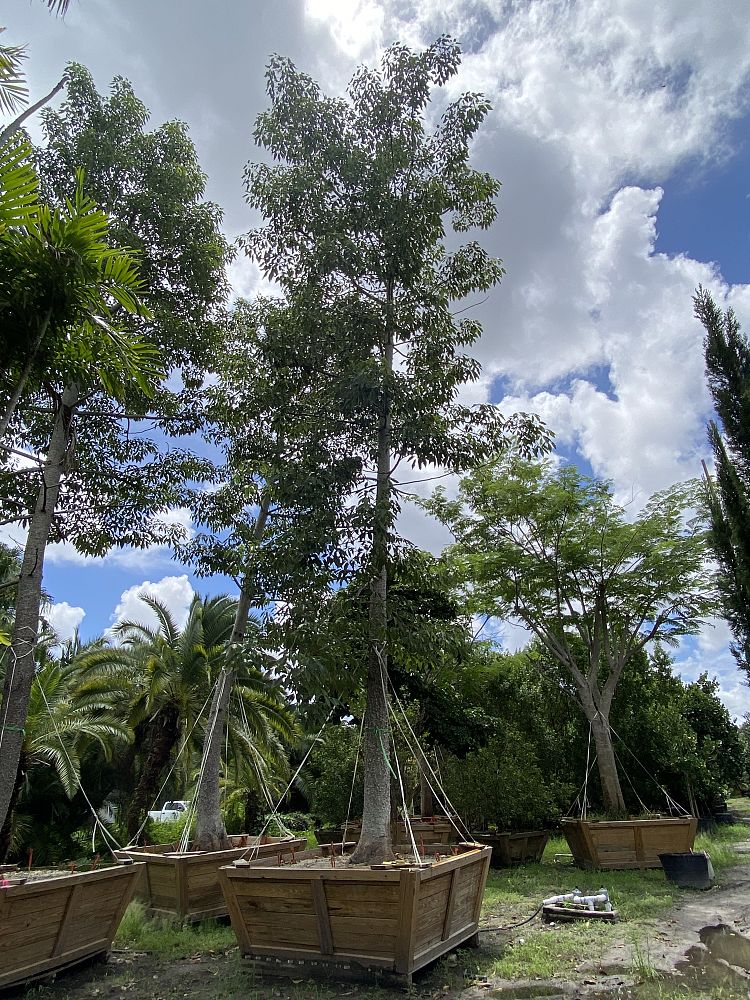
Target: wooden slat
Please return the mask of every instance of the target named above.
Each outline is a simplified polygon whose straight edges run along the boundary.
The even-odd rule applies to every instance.
[[[473,923],[477,927],[480,918],[482,903],[491,860],[491,851],[487,850],[479,868],[479,880],[476,888],[476,892],[473,917]]]
[[[459,929],[455,932],[445,941],[440,941],[429,947],[419,952],[415,957],[414,967],[413,971],[420,968],[461,944],[476,933],[476,925],[473,923],[465,927]]]
[[[233,886],[227,878],[225,873],[221,868],[218,872],[220,883],[226,903],[232,927],[239,944],[241,951],[249,950],[250,945],[250,940],[245,923],[240,912],[236,895],[235,895]]]
[[[417,909],[419,894],[424,884],[418,873],[402,872],[400,883],[399,905],[400,923],[395,944],[394,959],[394,968],[399,974],[407,975],[411,972],[417,929]]]
[[[442,940],[447,940],[450,935],[450,931],[456,899],[456,892],[459,881],[459,870],[455,868],[451,874],[450,888],[444,917],[442,933]]]
[[[324,886],[321,879],[313,879],[311,887],[314,910],[316,916],[321,952],[324,956],[333,954],[333,939]]]
[[[313,957],[310,952],[299,948],[270,946],[253,947],[251,951],[245,953],[245,957],[263,959],[267,957],[278,958],[293,961],[310,961]],[[358,954],[343,953],[333,956],[337,963],[343,962],[356,964],[368,968],[393,969],[393,961],[392,957],[366,956]]]
[[[126,868],[109,869],[14,887],[27,893],[5,890],[0,895],[0,922],[4,925],[15,917],[17,921],[13,930],[0,936],[0,987],[19,984],[32,977],[65,967],[84,958],[107,951],[122,913],[121,901],[129,899],[142,872],[140,865]],[[47,900],[48,909],[39,909],[39,903]]]
[[[80,896],[83,891],[83,885],[79,883],[71,888],[67,904],[60,921],[60,929],[52,953],[52,958],[61,954],[65,947],[66,942],[72,934],[80,932],[75,920],[76,910],[76,906]],[[82,944],[83,942],[75,940],[75,944]]]

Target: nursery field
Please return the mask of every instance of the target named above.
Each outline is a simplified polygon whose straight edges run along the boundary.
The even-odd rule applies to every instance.
[[[747,986],[733,981],[717,983],[703,973],[673,975],[676,957],[697,939],[683,917],[698,906],[708,924],[725,911],[736,916],[735,930],[744,931],[741,921],[750,887],[750,863],[744,863],[748,826],[719,827],[715,835],[699,837],[695,848],[709,850],[716,872],[716,886],[706,894],[677,889],[666,882],[660,870],[586,873],[554,860],[566,851],[564,840],[552,839],[540,864],[491,872],[487,887],[482,922],[486,928],[479,949],[460,951],[418,975],[409,995],[425,998],[447,997],[456,1000],[477,1000],[481,997],[523,998],[569,996],[654,998],[691,997],[731,998],[747,996]],[[121,926],[109,964],[83,968],[52,983],[34,986],[24,994],[31,1000],[84,1000],[127,995],[135,1000],[174,1000],[190,996],[201,1000],[278,998],[282,1000],[329,1000],[341,996],[385,1000],[405,995],[402,990],[356,983],[317,982],[309,980],[261,980],[242,962],[230,926],[212,921],[190,927],[147,920],[138,904],[132,904]],[[602,880],[622,918],[619,923],[543,924],[538,916],[515,929],[506,929],[531,917],[543,897],[578,886],[595,891]]]

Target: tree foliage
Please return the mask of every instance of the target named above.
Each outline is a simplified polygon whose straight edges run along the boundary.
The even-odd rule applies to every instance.
[[[100,98],[88,73],[80,67],[70,67],[68,101],[44,118],[48,145],[38,156],[43,204],[50,204],[48,232],[62,231],[62,218],[69,205],[76,207],[77,169],[83,168],[89,190],[108,215],[108,235],[119,248],[132,247],[138,252],[150,309],[130,313],[121,294],[115,312],[118,332],[160,354],[167,379],[148,397],[143,390],[147,373],[124,386],[128,373],[120,367],[120,394],[115,371],[102,381],[94,359],[76,358],[76,365],[47,365],[42,379],[29,381],[13,412],[8,432],[13,447],[30,458],[26,466],[4,470],[0,482],[7,519],[29,526],[15,617],[12,655],[19,669],[7,676],[3,711],[8,713],[3,749],[10,763],[0,769],[0,816],[6,813],[29,693],[38,624],[45,550],[50,541],[67,541],[86,554],[101,555],[114,545],[147,546],[176,540],[182,529],[163,512],[184,502],[186,477],[199,476],[202,463],[184,448],[164,449],[151,424],[131,435],[131,422],[147,417],[174,433],[195,428],[200,407],[186,408],[195,398],[223,303],[227,246],[218,229],[220,212],[202,199],[205,181],[183,124],[169,123],[154,132],[145,132],[148,114],[125,81],[116,81],[110,101]],[[78,313],[68,326],[70,335],[63,360],[87,342]],[[86,217],[88,202],[78,201],[79,215]],[[88,236],[96,240],[97,230],[89,225]],[[145,353],[140,360],[149,363],[153,353]]]
[[[456,470],[469,468],[517,436],[534,448],[545,442],[538,421],[525,417],[504,420],[493,405],[467,406],[457,398],[462,385],[478,378],[479,364],[465,352],[482,332],[476,320],[455,318],[452,302],[490,289],[502,277],[502,265],[473,240],[449,251],[444,242],[447,227],[460,234],[493,222],[498,181],[469,165],[470,143],[490,107],[482,96],[468,92],[446,107],[434,129],[428,129],[427,116],[433,88],[443,86],[458,70],[460,51],[456,42],[444,36],[420,53],[396,43],[384,52],[379,69],[358,68],[343,98],[325,97],[317,84],[285,58],[273,57],[266,76],[271,107],[256,120],[255,137],[276,162],[249,165],[246,172],[248,203],[263,214],[266,224],[243,239],[247,252],[313,322],[323,320],[331,331],[329,354],[340,358],[342,410],[367,473],[347,518],[347,535],[369,580],[368,651],[368,718],[365,733],[365,807],[359,858],[384,856],[389,850],[388,773],[379,735],[390,728],[382,675],[388,664],[387,608],[389,566],[400,546],[394,525],[406,483],[395,475],[400,462],[413,468],[432,463]]]
[[[709,437],[714,453],[716,482],[707,481],[707,496],[711,519],[712,543],[720,569],[718,579],[724,613],[734,636],[732,651],[740,667],[750,675],[750,346],[732,309],[721,312],[706,289],[699,288],[694,299],[695,313],[706,330],[704,345],[707,379],[719,422],[709,422]]]
[[[652,497],[635,520],[628,521],[607,483],[583,477],[574,467],[532,462],[513,457],[475,471],[462,481],[458,500],[448,501],[439,490],[427,506],[451,528],[457,540],[450,553],[459,579],[471,589],[469,604],[476,613],[510,619],[530,630],[555,662],[567,672],[596,739],[599,768],[608,809],[619,812],[625,808],[609,737],[609,714],[620,677],[635,655],[654,641],[676,645],[682,637],[695,634],[717,607],[714,583],[707,565],[707,533],[699,519],[685,520],[700,499],[697,483],[681,484]]]

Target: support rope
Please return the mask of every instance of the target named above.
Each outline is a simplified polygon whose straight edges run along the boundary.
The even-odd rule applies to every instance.
[[[94,825],[92,835],[92,854],[95,849],[95,833],[98,826],[102,835],[106,846],[114,858],[118,861],[114,848],[120,849],[120,845],[112,833],[106,829],[81,783],[78,776],[76,782],[78,788],[81,792],[94,818]],[[71,772],[75,771],[70,755],[61,734],[42,684],[38,683],[38,687],[46,707],[56,736]]]
[[[421,746],[392,680],[389,678],[390,686],[397,704],[412,738],[413,742],[408,737],[398,717],[392,708],[393,715],[409,747],[419,762],[420,758],[427,766],[432,783],[429,776],[425,774],[425,779],[438,803],[445,811],[447,817],[461,838],[472,841],[472,835],[461,819],[434,771]],[[461,824],[463,830],[455,823],[456,818]]]
[[[190,830],[197,806],[197,793],[193,797],[186,812],[185,820],[179,844],[179,850],[183,853],[187,852],[190,839]],[[202,757],[198,775],[197,790],[199,790],[207,762],[209,751],[211,747],[219,716],[218,710],[212,719],[210,729],[205,736]],[[227,672],[223,665],[216,682],[217,696],[217,705],[220,701],[227,681]]]
[[[311,742],[310,746],[302,761],[287,785],[276,805],[276,810],[288,793],[294,782],[306,763],[315,745],[319,740],[324,729],[331,717],[337,705],[333,705],[316,736]],[[269,817],[263,827],[257,839],[256,843],[247,849],[242,856],[243,858],[251,851],[257,855],[261,839],[270,824],[271,817]]]
[[[634,753],[630,749],[619,734],[610,726],[611,732],[615,735],[622,745],[628,752],[642,769],[651,779],[665,796],[668,806],[673,807],[678,814],[684,816],[689,816],[690,814],[683,806],[670,796],[668,792],[655,776],[651,773]]]
[[[407,806],[401,770],[393,734],[391,730],[391,740],[397,773],[397,778],[401,794],[403,814],[405,827],[412,845],[414,860],[418,861],[420,857],[416,844],[409,810]],[[392,709],[388,698],[387,683],[388,676],[386,664],[381,652],[378,648],[377,653],[380,671],[383,696],[386,707]]]
[[[350,819],[359,761],[362,747],[362,740],[364,725],[366,714],[366,709],[363,713],[360,725],[359,737],[354,769],[347,810],[347,814],[342,837],[342,853],[343,851]]]
[[[194,722],[177,753],[173,762],[152,803],[152,809],[158,803],[171,776],[177,766],[184,751],[205,710],[211,699],[218,680],[216,680],[210,691]],[[145,817],[140,826],[127,845],[126,849],[132,847],[137,846],[137,842],[142,833],[149,819],[148,810]]]
[[[262,794],[271,812],[272,819],[276,822],[282,836],[292,837],[293,833],[281,818],[281,814],[276,811],[271,793],[265,776],[262,755],[250,742],[249,746],[253,755],[252,762]],[[241,717],[246,730],[249,734],[250,727],[243,699],[239,690],[235,689]]]

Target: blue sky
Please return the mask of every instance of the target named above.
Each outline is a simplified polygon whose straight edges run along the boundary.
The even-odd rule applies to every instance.
[[[475,160],[501,179],[500,217],[484,243],[505,262],[508,277],[476,312],[486,331],[476,351],[486,374],[466,397],[539,412],[556,433],[561,451],[588,471],[612,480],[619,494],[644,501],[656,490],[700,473],[700,460],[709,457],[704,431],[711,407],[703,375],[702,330],[692,317],[691,294],[701,282],[724,304],[731,304],[750,331],[748,268],[750,193],[750,17],[737,0],[526,0],[520,3],[493,0],[282,0],[272,5],[166,0],[74,0],[65,22],[51,17],[37,0],[4,11],[8,41],[29,43],[29,80],[34,95],[50,89],[69,59],[87,64],[102,91],[115,74],[125,75],[151,110],[154,124],[176,117],[188,122],[209,182],[209,196],[223,206],[230,238],[258,223],[243,203],[240,172],[253,152],[250,124],[264,105],[263,67],[271,51],[289,55],[330,91],[341,91],[357,63],[374,61],[383,45],[396,38],[420,46],[445,30],[463,40],[466,56],[452,95],[465,88],[488,93],[494,108],[475,146]],[[59,548],[48,561],[44,584],[56,602],[52,617],[63,633],[79,622],[86,637],[99,633],[118,613],[133,614],[142,582],[183,615],[194,588],[226,590],[227,581],[195,581],[164,552],[114,554],[96,562]],[[736,716],[750,710],[750,695],[728,653],[726,628],[719,623],[680,651],[681,671],[690,679],[704,669],[719,676],[724,700]],[[446,536],[418,513],[407,511],[401,527],[416,542],[438,551]],[[263,285],[259,273],[239,257],[229,275],[237,291],[249,295]]]

